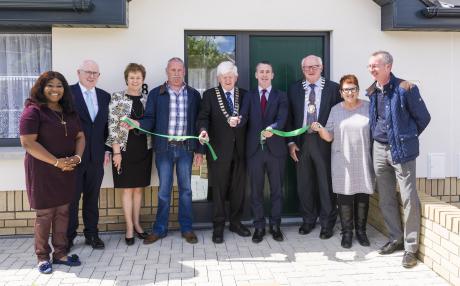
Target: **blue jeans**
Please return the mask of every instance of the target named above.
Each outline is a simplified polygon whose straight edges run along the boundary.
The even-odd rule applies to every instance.
[[[161,237],[166,236],[168,231],[169,212],[173,182],[173,176],[174,164],[176,164],[176,173],[178,181],[179,193],[179,208],[178,219],[182,233],[192,231],[192,200],[191,177],[193,158],[193,152],[185,150],[185,146],[180,145],[176,146],[168,146],[168,150],[164,152],[156,153],[155,163],[158,171],[159,181],[158,204],[158,209],[156,217],[156,221],[153,227],[153,233]]]

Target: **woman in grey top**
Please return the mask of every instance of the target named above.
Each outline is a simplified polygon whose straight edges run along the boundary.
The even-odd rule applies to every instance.
[[[374,177],[370,149],[370,135],[368,111],[370,103],[359,99],[359,86],[357,78],[353,75],[344,75],[340,81],[340,92],[344,101],[335,105],[332,109],[325,129],[318,122],[312,123],[312,129],[318,132],[322,139],[332,143],[331,167],[333,190],[338,196],[338,205],[342,228],[342,238],[341,245],[345,248],[350,248],[352,244],[353,232],[353,223],[358,241],[362,246],[370,246],[366,233],[366,227],[369,204],[369,194],[373,194],[374,184]]]

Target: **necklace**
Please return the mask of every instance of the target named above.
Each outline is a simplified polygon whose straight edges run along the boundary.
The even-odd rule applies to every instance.
[[[223,98],[218,87],[215,87],[215,93],[216,93],[219,106],[223,114],[227,120],[228,121],[230,120],[230,116],[237,116],[239,111],[239,89],[238,87],[234,87],[234,113],[231,115],[229,115],[225,108],[223,101]]]
[[[58,113],[58,112],[53,110],[53,114],[55,114],[58,118],[60,121],[61,125],[63,125],[65,130],[65,136],[68,136],[67,131],[67,124],[66,126],[67,122],[65,121],[64,120],[64,116],[62,111],[62,113]]]

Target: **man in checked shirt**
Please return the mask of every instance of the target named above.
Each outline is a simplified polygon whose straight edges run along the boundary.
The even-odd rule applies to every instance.
[[[152,233],[144,239],[144,244],[151,244],[167,235],[171,194],[173,183],[173,172],[175,164],[179,191],[179,221],[182,237],[189,243],[197,243],[198,240],[192,229],[192,199],[191,180],[192,164],[201,165],[204,150],[197,140],[176,140],[160,137],[154,137],[155,162],[159,178],[158,207],[156,221],[153,226]],[[142,128],[155,133],[174,136],[195,136],[198,132],[195,126],[201,100],[199,92],[184,82],[185,72],[184,62],[180,58],[174,57],[168,61],[166,69],[167,81],[163,84],[155,88],[149,93],[144,117],[136,123]]]

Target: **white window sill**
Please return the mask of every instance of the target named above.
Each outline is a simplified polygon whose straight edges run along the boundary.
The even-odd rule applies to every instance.
[[[21,147],[0,147],[0,160],[6,160],[23,159],[25,154],[25,150]]]

